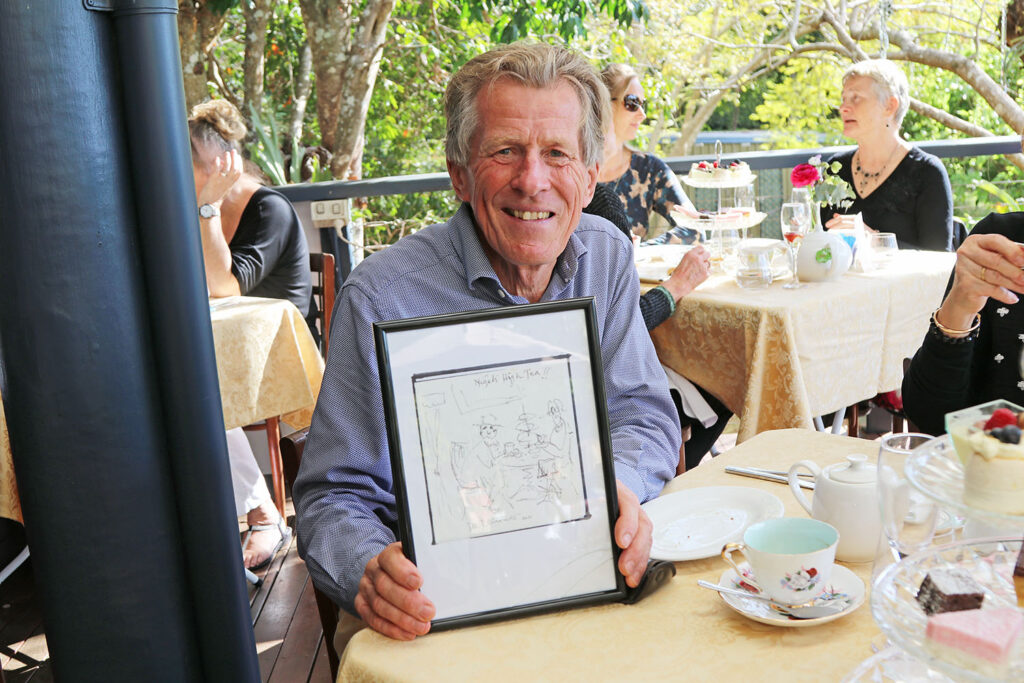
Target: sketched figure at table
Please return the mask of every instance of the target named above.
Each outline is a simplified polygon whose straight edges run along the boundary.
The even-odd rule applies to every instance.
[[[413,376],[413,389],[434,544],[580,520],[590,517],[578,438],[569,354]]]

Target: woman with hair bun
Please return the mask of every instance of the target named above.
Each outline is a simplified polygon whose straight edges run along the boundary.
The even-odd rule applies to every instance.
[[[262,185],[255,176],[244,171],[240,145],[247,131],[238,110],[226,100],[215,100],[194,106],[189,121],[194,177],[206,277],[211,296],[247,295],[290,300],[309,322],[315,319],[316,311],[312,296],[308,249],[302,227],[290,203],[283,195]],[[227,431],[227,438],[233,491],[238,517],[245,516],[249,527],[243,546],[243,559],[246,568],[259,569],[269,564],[278,550],[289,542],[292,534],[275,507],[250,445],[242,430],[238,428]]]
[[[214,100],[194,106],[189,121],[194,175],[207,280],[211,296],[247,295],[290,300],[309,321],[312,304],[308,249],[302,227],[291,205],[283,195],[262,185],[256,177],[244,171],[240,143],[248,132],[238,110],[226,100]]]

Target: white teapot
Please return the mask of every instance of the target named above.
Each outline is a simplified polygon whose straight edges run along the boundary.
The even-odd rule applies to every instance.
[[[847,241],[837,234],[822,230],[814,230],[806,234],[800,246],[797,259],[797,269],[800,281],[813,282],[835,280],[848,271],[852,263],[852,251]]]
[[[789,486],[797,500],[813,518],[831,524],[839,531],[839,540],[835,559],[847,562],[867,562],[873,560],[882,531],[879,508],[876,465],[867,463],[867,456],[856,454],[847,456],[846,461],[829,466],[822,470],[815,462],[801,461],[791,467],[788,474]],[[815,477],[813,504],[809,503],[799,486],[798,472],[802,468],[809,470]]]

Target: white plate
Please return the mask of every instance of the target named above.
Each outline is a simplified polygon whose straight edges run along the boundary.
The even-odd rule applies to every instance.
[[[757,178],[757,174],[752,174],[739,178],[723,178],[719,179],[711,178],[700,178],[692,177],[689,174],[681,176],[684,183],[692,187],[701,188],[730,188],[741,187],[750,184]]]
[[[705,231],[713,231],[717,229],[734,229],[745,230],[760,224],[766,218],[767,214],[755,211],[744,216],[735,213],[732,220],[725,222],[717,222],[711,219],[706,219],[695,218],[679,211],[673,211],[672,216],[676,223],[690,229]],[[724,217],[729,218],[728,213]]]
[[[924,663],[896,647],[890,646],[880,651],[860,664],[857,668],[845,677],[842,683],[953,683],[948,677],[927,667]]]
[[[724,544],[740,540],[743,533],[750,525],[768,519],[782,517],[784,513],[783,502],[773,494],[755,488],[723,486],[696,488],[668,494],[647,502],[642,506],[654,524],[651,557],[655,559],[675,561],[700,559],[719,555]]]
[[[769,603],[762,600],[720,593],[720,596],[730,608],[746,617],[758,622],[770,625],[799,628],[818,625],[830,622],[852,613],[864,602],[866,592],[864,582],[855,574],[844,566],[836,564],[833,568],[830,582],[816,602],[843,600],[847,606],[841,611],[828,616],[811,619],[799,619],[778,613],[770,607]],[[748,583],[741,583],[735,571],[730,568],[723,573],[719,579],[719,585],[757,593]],[[749,566],[745,563],[738,565],[745,575],[751,576]]]
[[[918,589],[929,571],[936,568],[954,567],[965,571],[983,587],[985,595],[982,610],[1017,605],[1012,573],[1021,544],[1020,536],[999,539],[974,539],[931,548],[909,556],[885,569],[874,582],[871,598],[872,613],[880,629],[892,643],[924,662],[928,667],[941,671],[955,680],[993,680],[974,668],[963,668],[954,657],[947,658],[943,649],[931,650],[926,635],[927,617],[916,600]],[[1010,655],[1010,679],[1024,681],[1024,637],[1021,637]]]
[[[691,250],[693,245],[654,245],[638,247],[635,252],[634,260],[641,281],[657,283],[667,279],[670,271],[677,266],[687,251]]]

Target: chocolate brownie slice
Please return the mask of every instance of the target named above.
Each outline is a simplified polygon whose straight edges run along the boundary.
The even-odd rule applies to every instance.
[[[957,568],[940,568],[929,571],[918,591],[916,599],[927,615],[980,608],[984,597],[983,588],[964,570]]]

